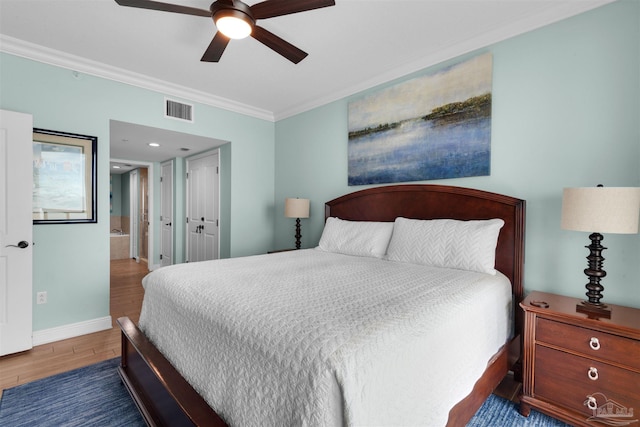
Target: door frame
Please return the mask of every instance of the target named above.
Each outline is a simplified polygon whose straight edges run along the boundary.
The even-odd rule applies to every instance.
[[[129,244],[130,251],[129,256],[138,262],[140,261],[138,245],[139,241],[138,217],[139,207],[139,185],[140,181],[138,168],[137,168],[128,172],[129,178],[129,234],[130,246]]]
[[[171,228],[171,249],[171,264],[175,264],[175,240],[176,220],[175,197],[174,191],[175,171],[174,159],[163,161],[160,165],[160,205],[159,203],[160,210],[159,215],[160,223],[160,233],[159,237],[160,247],[160,256],[165,254],[163,235],[164,219],[163,214],[165,213],[163,209],[164,202],[163,197],[163,189],[165,185],[169,185],[171,198],[170,208],[171,210],[171,219],[172,223]],[[169,166],[171,170],[171,182],[165,183],[163,179],[163,167]],[[160,258],[160,265],[163,266],[163,260]]]
[[[154,171],[152,162],[141,161],[111,158],[110,162],[122,163],[129,164],[141,167],[146,167],[148,171],[148,207],[149,229],[151,230],[148,234],[148,268],[151,272],[154,269],[159,267],[159,265],[152,264],[156,258],[156,253],[154,245],[155,223],[156,223],[154,215]]]

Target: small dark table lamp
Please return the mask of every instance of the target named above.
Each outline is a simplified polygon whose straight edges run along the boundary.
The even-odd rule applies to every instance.
[[[577,304],[576,311],[604,318],[610,318],[611,314],[610,307],[600,301],[604,288],[600,283],[601,279],[607,275],[602,268],[603,261],[602,252],[606,248],[601,245],[603,238],[602,233],[633,234],[637,233],[640,213],[640,188],[624,187],[604,187],[600,185],[598,187],[580,188],[565,188],[563,194],[561,228],[570,230],[590,232],[591,245],[585,247],[591,251],[587,257],[589,267],[583,271],[588,277],[590,281],[586,285],[588,300]]]
[[[300,218],[309,218],[309,206],[310,204],[309,199],[291,198],[286,198],[285,203],[285,217],[292,218],[296,218],[296,249],[300,249],[301,245],[300,239],[301,235]]]

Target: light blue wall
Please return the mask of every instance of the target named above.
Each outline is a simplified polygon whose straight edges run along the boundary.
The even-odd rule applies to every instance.
[[[162,114],[163,94],[84,74],[75,75],[69,70],[2,53],[0,57],[0,108],[33,114],[34,127],[98,136],[98,223],[73,225],[34,225],[33,290],[48,292],[48,304],[33,306],[34,331],[100,318],[109,315],[109,125],[111,119],[230,141],[221,155],[225,175],[221,176],[222,197],[226,197],[222,220],[223,234],[227,239],[221,254],[236,256],[264,253],[273,246],[274,234],[273,202],[274,188],[274,123],[196,103],[197,121],[193,124],[165,119]]]
[[[186,250],[184,242],[186,230],[186,221],[174,221],[175,226],[173,230],[174,232],[174,257],[175,263],[183,263],[186,258]],[[186,218],[186,199],[184,183],[182,182],[179,186],[176,178],[174,181],[174,205],[175,209],[174,214],[174,218]],[[176,158],[173,163],[174,171],[173,169],[174,177],[181,177],[185,176],[186,170],[186,163],[184,158]],[[182,238],[182,242],[178,241]]]
[[[111,174],[110,177],[111,197],[110,198],[111,203],[110,216],[122,216],[122,174]]]
[[[560,230],[561,195],[563,187],[604,185],[609,186],[640,186],[640,1],[624,0],[483,49],[494,54],[491,176],[428,182],[478,188],[527,199],[525,286],[527,290],[541,290],[579,297],[584,294],[588,233]],[[311,218],[302,220],[303,248],[317,245],[323,226],[324,202],[343,194],[365,188],[347,186],[347,109],[348,98],[276,123],[276,248],[293,247],[294,221],[283,216],[285,197],[311,198]],[[604,239],[607,277],[603,280],[605,301],[640,307],[640,235],[606,235]],[[446,66],[442,63],[428,71]]]

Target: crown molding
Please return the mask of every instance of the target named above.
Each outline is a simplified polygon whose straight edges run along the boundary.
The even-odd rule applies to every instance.
[[[425,69],[475,51],[486,50],[492,45],[577,15],[613,2],[618,0],[579,0],[571,2],[562,2],[553,7],[535,15],[528,15],[518,20],[496,29],[458,43],[453,43],[417,61],[401,64],[385,73],[340,91],[317,98],[312,101],[294,106],[287,110],[276,112],[274,120],[279,121],[330,103],[352,96],[380,85],[418,72]]]
[[[379,85],[407,76],[438,64],[475,51],[486,49],[492,45],[508,39],[537,29],[605,5],[618,0],[577,0],[568,2],[560,2],[555,6],[535,15],[529,15],[496,29],[464,41],[450,44],[442,49],[413,62],[400,64],[387,72],[360,83],[293,106],[285,110],[272,112],[211,94],[171,83],[165,81],[59,51],[0,34],[0,51],[25,58],[123,83],[248,116],[273,122],[291,117],[296,115],[351,96]]]
[[[0,51],[13,55],[82,73],[126,84],[214,107],[268,121],[274,122],[274,116],[273,112],[257,108],[204,92],[171,83],[149,76],[137,73],[52,49],[1,34],[0,35]]]

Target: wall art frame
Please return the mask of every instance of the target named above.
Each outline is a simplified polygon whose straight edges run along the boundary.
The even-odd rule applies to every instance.
[[[33,224],[60,224],[97,223],[97,137],[57,131],[33,128]]]
[[[348,102],[348,185],[372,185],[490,175],[491,145],[492,53],[485,53],[383,88]]]

